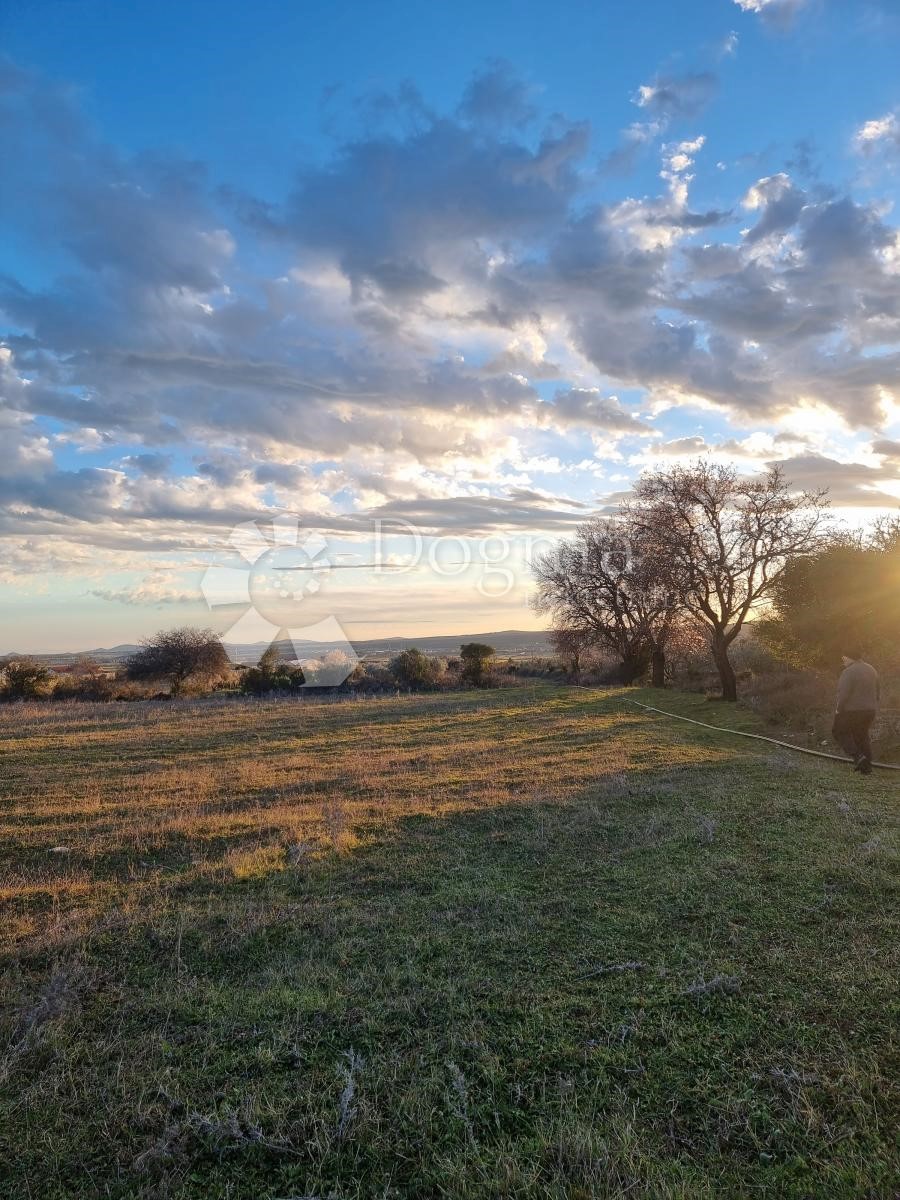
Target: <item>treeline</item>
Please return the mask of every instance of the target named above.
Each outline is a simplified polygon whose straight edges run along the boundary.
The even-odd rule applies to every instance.
[[[94,701],[151,699],[188,694],[204,694],[216,689],[235,685],[238,675],[220,640],[210,630],[183,628],[161,632],[149,639],[120,668],[110,668],[86,657],[65,668],[55,670],[44,663],[25,656],[15,656],[0,661],[0,699],[8,701],[23,700],[87,700]]]
[[[494,647],[475,642],[462,644],[458,658],[439,658],[412,647],[395,656],[386,666],[351,662],[341,651],[329,651],[317,660],[305,660],[303,664],[284,659],[275,646],[269,647],[255,666],[233,665],[219,638],[209,629],[184,628],[161,632],[146,640],[119,670],[111,670],[87,658],[59,671],[31,658],[20,656],[0,660],[0,700],[83,700],[96,701],[150,699],[206,695],[216,691],[258,696],[297,693],[302,691],[380,693],[402,689],[421,691],[460,686],[491,687],[497,682]]]
[[[617,516],[595,518],[580,527],[571,541],[563,541],[536,563],[536,610],[553,616],[556,653],[576,665],[584,655],[599,650],[615,658],[606,680],[628,684],[649,677],[654,686],[664,686],[673,659],[685,659],[703,647],[714,663],[724,700],[737,698],[737,679],[731,650],[752,618],[754,631],[775,655],[795,667],[833,667],[850,645],[859,646],[883,667],[900,667],[900,610],[896,599],[900,582],[900,519],[879,522],[868,532],[845,532],[828,527],[826,493],[797,492],[776,466],[760,477],[747,479],[731,468],[699,460],[690,466],[645,472]]]
[[[834,669],[849,647],[858,647],[885,673],[900,671],[900,518],[878,521],[869,530],[845,531],[828,524],[826,493],[797,492],[777,467],[748,480],[732,468],[702,462],[643,474],[616,516],[593,518],[536,562],[536,610],[553,617],[553,649],[574,676],[585,661],[605,660],[603,681],[629,684],[647,679],[663,687],[676,666],[706,655],[716,672],[724,699],[738,696],[733,649],[750,622],[756,638],[780,661],[796,669]],[[410,648],[384,666],[344,662],[336,651],[315,662],[293,663],[282,660],[273,646],[253,668],[233,665],[219,639],[208,630],[178,629],[149,638],[116,674],[86,660],[61,674],[27,657],[0,661],[0,699],[79,698],[95,700],[195,694],[223,689],[259,695],[318,687],[376,693],[398,687],[419,690],[464,685],[489,686],[498,680],[494,649],[475,642],[462,645],[458,659],[444,659]]]
[[[427,654],[415,647],[404,650],[395,656],[384,666],[362,662],[356,664],[340,685],[340,689],[364,692],[379,692],[402,688],[419,691],[425,691],[464,684],[480,687],[491,686],[495,681],[494,663],[495,651],[493,647],[480,643],[461,644],[459,658],[447,658]],[[249,668],[242,676],[239,689],[245,693],[261,695],[276,692],[298,691],[316,682],[308,667],[281,659],[277,647],[271,646],[263,655],[256,666]]]

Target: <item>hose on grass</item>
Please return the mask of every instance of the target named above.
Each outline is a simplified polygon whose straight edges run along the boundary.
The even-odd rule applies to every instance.
[[[646,711],[652,712],[718,732],[765,742],[803,754],[846,764],[853,762],[848,757],[802,747],[780,740],[753,733],[720,727],[688,717],[637,702],[626,697],[619,697],[626,703],[631,704]],[[872,767],[887,770],[900,770],[900,764],[872,762]],[[583,690],[593,690],[582,685],[573,685]]]

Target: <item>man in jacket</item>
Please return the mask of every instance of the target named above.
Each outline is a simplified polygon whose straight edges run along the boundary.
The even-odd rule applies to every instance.
[[[870,774],[872,767],[872,752],[869,732],[876,715],[880,698],[879,680],[876,670],[862,658],[861,652],[853,649],[842,657],[844,668],[838,683],[836,711],[832,731],[833,735],[844,750],[854,760],[854,769],[864,774]]]

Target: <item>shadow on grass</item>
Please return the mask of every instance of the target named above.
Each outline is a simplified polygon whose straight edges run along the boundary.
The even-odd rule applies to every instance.
[[[3,1139],[17,1151],[12,1183],[48,1198],[100,1194],[185,1200],[303,1195],[547,1199],[599,1196],[885,1195],[898,1163],[889,1135],[898,1109],[891,1073],[896,831],[885,822],[887,793],[820,766],[771,772],[765,757],[739,746],[690,744],[666,727],[666,744],[598,758],[596,776],[533,780],[528,760],[503,762],[511,777],[484,802],[439,813],[393,811],[388,820],[354,816],[357,844],[347,852],[272,861],[250,879],[195,877],[158,893],[156,907],[134,906],[66,952],[91,971],[29,1034],[10,1071]],[[549,755],[557,732],[578,752],[600,745],[602,729],[573,727],[513,731]],[[9,967],[10,996],[40,978],[29,1005],[39,1011],[53,964],[43,955]],[[660,731],[629,715],[625,739]],[[165,838],[159,853],[178,863],[184,840]],[[226,837],[215,853],[238,848]]]

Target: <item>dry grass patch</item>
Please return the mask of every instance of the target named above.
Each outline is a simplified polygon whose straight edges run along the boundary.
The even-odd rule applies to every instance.
[[[570,1200],[595,1196],[888,1197],[896,1175],[897,792],[890,778],[861,779],[828,764],[770,756],[755,745],[626,709],[614,694],[541,687],[373,702],[226,701],[17,707],[0,711],[0,890],[5,914],[0,979],[0,1196],[121,1200],[277,1200],[285,1197]],[[667,703],[695,716],[703,701],[669,694]],[[728,719],[758,727],[738,709]]]

